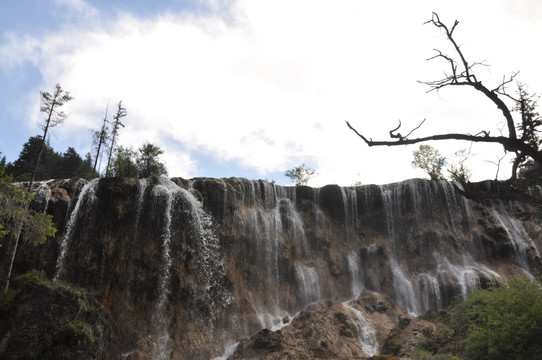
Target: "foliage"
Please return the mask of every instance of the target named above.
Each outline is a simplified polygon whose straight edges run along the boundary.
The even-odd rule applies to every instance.
[[[440,180],[444,179],[442,172],[443,167],[445,162],[445,159],[440,153],[437,149],[429,145],[421,144],[418,149],[413,152],[414,159],[411,163],[413,167],[422,169],[426,171],[432,180]]]
[[[295,167],[286,171],[285,171],[284,175],[292,180],[295,186],[307,185],[311,177],[315,174],[315,170],[305,167],[305,164],[300,165],[302,166]]]
[[[468,331],[466,340],[468,353],[473,360],[491,359],[496,360],[503,359],[539,359],[542,352],[542,344],[540,340],[542,336],[542,288],[525,277],[514,277],[501,287],[482,290],[478,290],[468,297],[465,308],[464,318]]]
[[[6,158],[5,156],[1,156],[2,154],[2,152],[0,152],[0,169],[4,169],[6,165]]]
[[[41,159],[42,166],[38,168],[34,180],[43,180],[57,178],[70,178],[75,176],[87,178],[94,177],[96,174],[92,171],[91,161],[88,154],[84,159],[77,153],[73,147],[68,147],[64,153],[60,153],[56,152],[46,143],[43,148]],[[14,177],[15,181],[30,181],[34,166],[40,147],[42,140],[42,136],[31,136],[24,145],[18,159],[6,166],[6,173]]]
[[[119,146],[115,151],[115,155],[110,171],[110,175],[118,177],[136,177],[138,174],[138,170],[135,161],[136,153],[131,147],[127,147]]]
[[[424,350],[418,349],[414,349],[410,355],[410,357],[414,360],[460,360],[460,358],[447,354],[432,354],[429,352]]]
[[[159,147],[150,143],[146,143],[138,149],[138,153],[137,164],[138,174],[140,178],[145,178],[153,176],[167,175],[166,166],[157,159],[164,152]]]
[[[465,164],[469,156],[466,149],[460,149],[454,153],[454,156],[452,161],[449,165],[448,171],[451,175],[451,179],[456,181],[460,183],[465,183],[469,181],[471,176],[471,172],[469,168]]]
[[[27,204],[33,199],[33,193],[19,187],[12,183],[13,179],[9,176],[4,175],[3,170],[0,170],[0,240],[8,235],[15,236],[20,226],[22,226],[22,231],[24,235],[24,239],[35,245],[43,243],[48,236],[54,236],[56,230],[53,224],[51,215],[36,212],[27,208]]]

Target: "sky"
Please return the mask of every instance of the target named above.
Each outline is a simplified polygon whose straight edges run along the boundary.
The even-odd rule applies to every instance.
[[[119,100],[126,108],[125,127],[120,130],[119,145],[137,148],[149,141],[165,150],[161,157],[171,177],[243,177],[291,184],[284,171],[303,164],[317,171],[310,186],[390,183],[416,177],[427,177],[424,172],[411,166],[412,153],[419,145],[369,148],[345,125],[346,120],[372,140],[388,140],[388,134],[401,120],[403,133],[427,119],[415,135],[455,132],[477,133],[484,130],[498,135],[504,120],[492,103],[472,90],[459,87],[432,92],[421,82],[441,78],[447,64],[437,60],[427,61],[438,49],[451,54],[451,50],[440,29],[426,23],[434,10],[447,25],[460,20],[454,34],[468,60],[490,65],[477,68],[478,78],[491,89],[516,70],[518,79],[533,93],[542,93],[542,68],[540,64],[540,40],[542,36],[542,2],[537,0],[377,1],[351,0],[187,0],[0,0],[0,150],[8,161],[15,161],[28,137],[41,134],[38,124],[45,116],[39,112],[40,91],[52,92],[57,82],[74,97],[63,109],[70,116],[53,130],[49,142],[60,153],[73,146],[82,156],[92,150],[91,130],[98,130],[108,106],[109,120]],[[450,160],[458,149],[468,149],[473,182],[497,176],[497,162],[504,154],[499,146],[450,141],[431,144]],[[509,158],[502,160],[498,177],[509,177]]]

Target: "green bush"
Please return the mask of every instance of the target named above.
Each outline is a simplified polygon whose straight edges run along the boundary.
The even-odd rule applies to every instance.
[[[410,355],[413,360],[460,360],[460,358],[447,354],[431,354],[430,352],[420,349],[416,349],[412,351],[411,355]]]
[[[486,359],[498,360],[503,359],[540,359],[542,352],[542,303],[542,288],[525,277],[515,277],[500,287],[476,291],[467,298],[464,315],[464,320],[467,330],[466,349],[471,359],[479,360]]]

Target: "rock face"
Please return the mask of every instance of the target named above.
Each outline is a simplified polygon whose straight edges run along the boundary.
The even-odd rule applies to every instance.
[[[75,179],[49,182],[39,187],[36,205],[54,216],[58,231],[57,237],[41,247],[21,246],[13,273],[19,274],[36,267],[44,270],[52,278],[86,288],[112,315],[122,331],[120,342],[125,358],[180,359],[207,359],[223,354],[226,348],[246,337],[257,334],[256,339],[242,341],[232,355],[234,359],[268,356],[298,348],[300,359],[312,356],[362,357],[379,353],[389,332],[401,319],[444,308],[457,295],[463,295],[477,286],[517,273],[542,274],[540,252],[542,228],[539,220],[521,220],[511,214],[530,210],[512,202],[473,202],[462,197],[450,182],[415,180],[380,186],[340,187],[332,184],[321,188],[276,186],[267,182],[242,179],[108,179],[87,181]],[[5,264],[7,246],[0,249],[0,258]],[[336,346],[339,339],[344,349]]]

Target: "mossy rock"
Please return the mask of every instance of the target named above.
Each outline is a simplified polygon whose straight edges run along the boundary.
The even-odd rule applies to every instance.
[[[65,359],[108,359],[119,358],[120,352],[115,340],[115,331],[108,312],[82,290],[48,280],[43,272],[34,271],[18,277],[13,283],[13,288],[0,300],[0,316],[3,320],[0,325],[0,359],[10,359],[14,360],[23,359]]]

